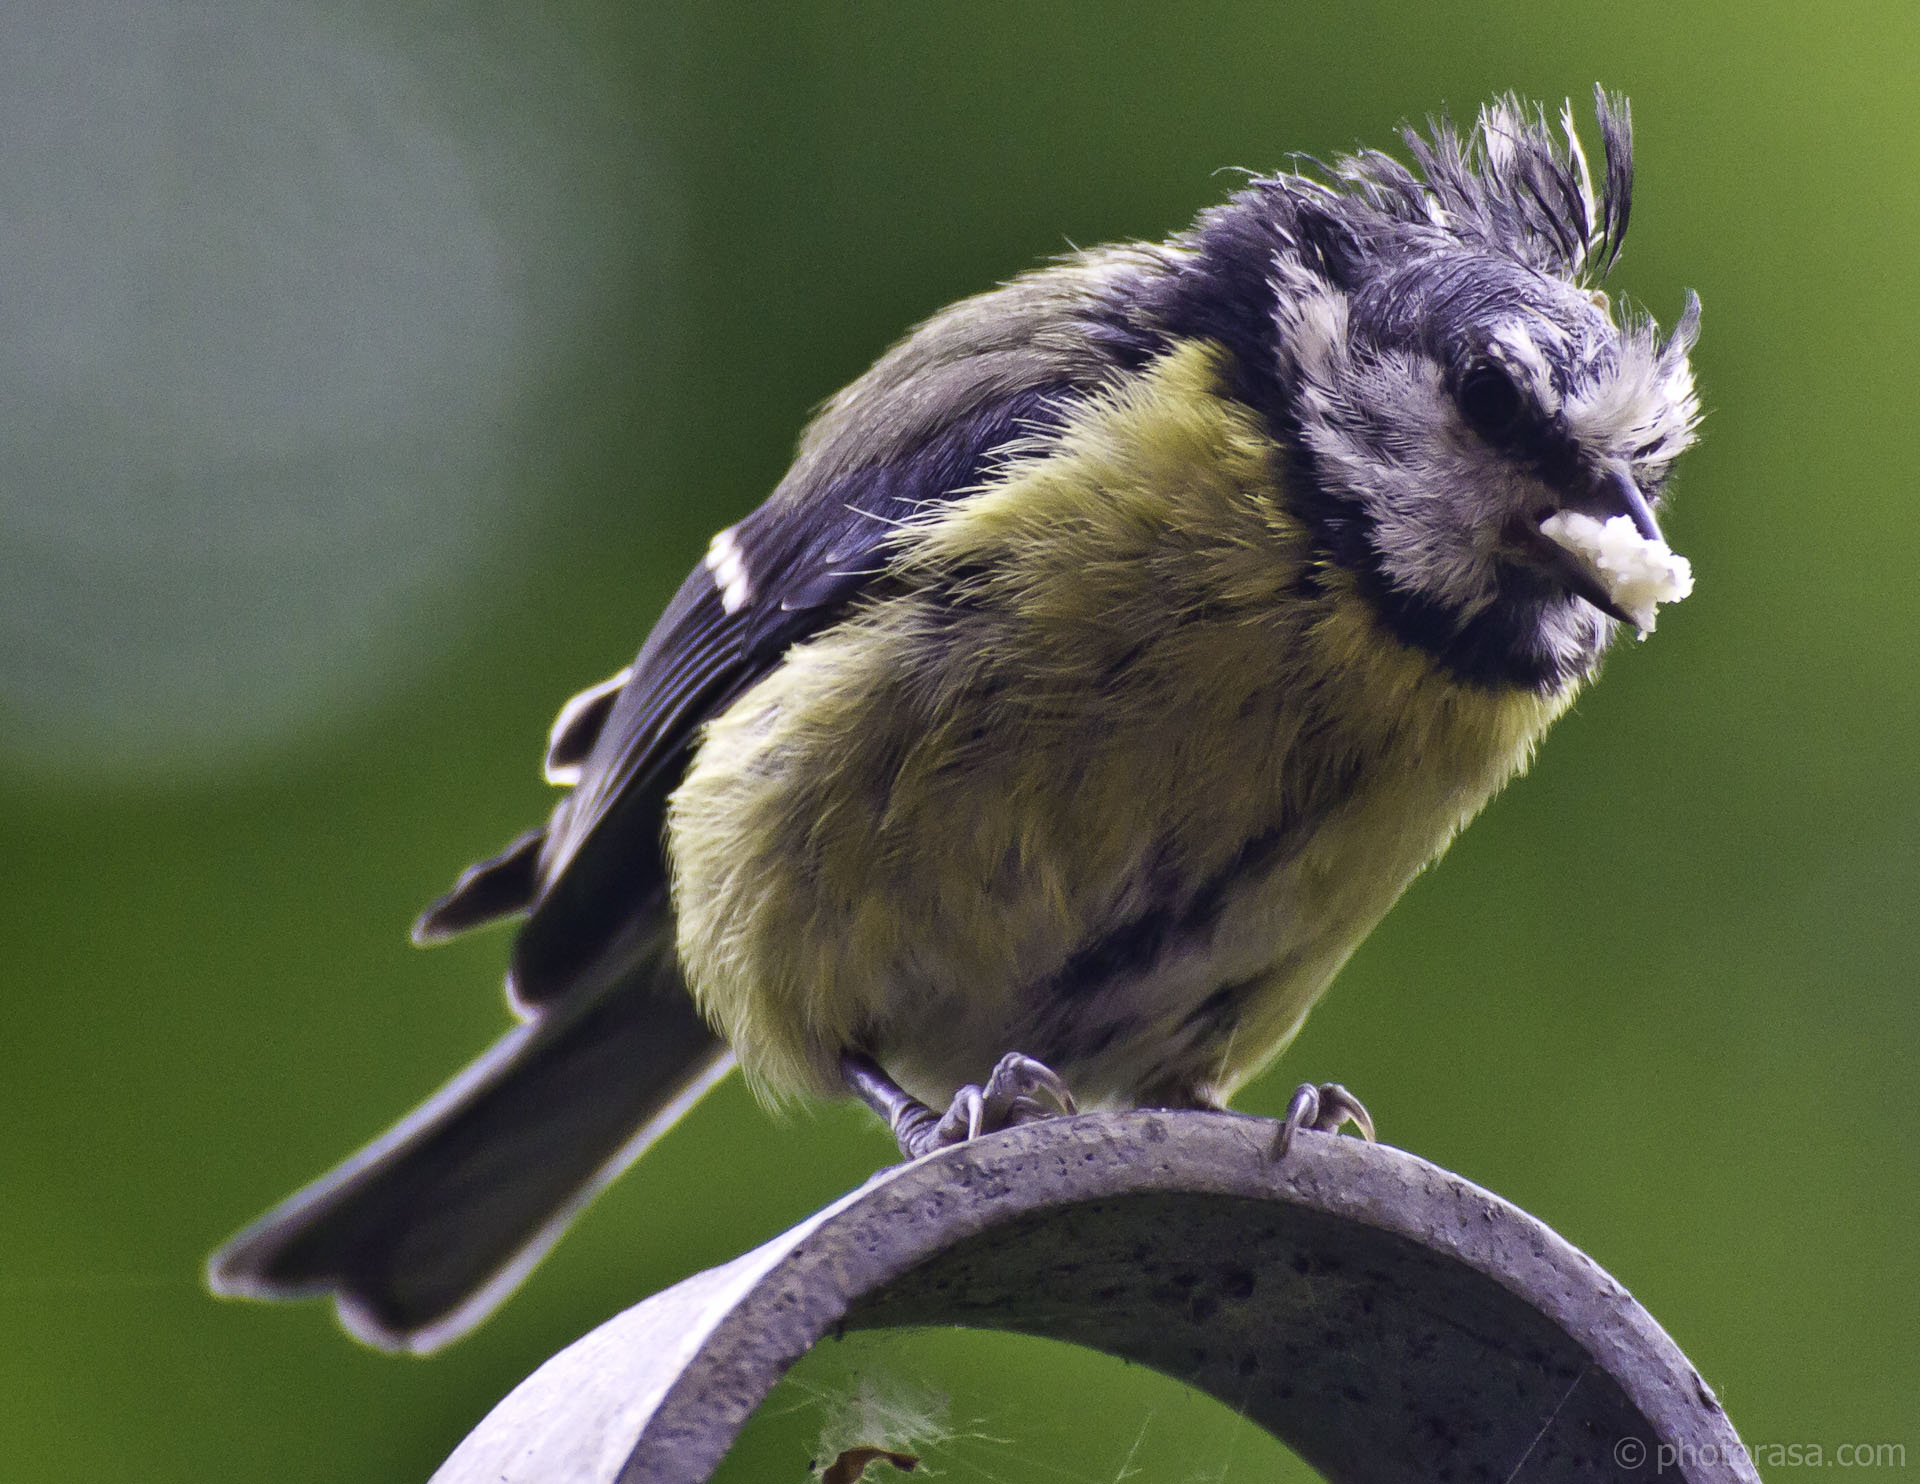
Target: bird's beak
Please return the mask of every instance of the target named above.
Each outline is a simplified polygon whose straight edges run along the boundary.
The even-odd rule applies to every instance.
[[[1664,539],[1648,502],[1626,469],[1614,468],[1602,477],[1597,490],[1604,509],[1587,512],[1603,520],[1622,513],[1630,517],[1640,535],[1648,541],[1664,543]]]
[[[1514,533],[1533,564],[1616,621],[1637,626],[1638,621],[1612,598],[1600,578],[1579,555],[1540,533],[1538,519],[1522,521]],[[1602,521],[1621,515],[1627,516],[1644,539],[1656,542],[1665,541],[1649,503],[1625,468],[1611,467],[1583,493],[1565,502],[1565,508],[1576,510]]]
[[[1613,619],[1637,627],[1637,621],[1614,600],[1600,579],[1580,556],[1535,531],[1527,545],[1532,564]]]

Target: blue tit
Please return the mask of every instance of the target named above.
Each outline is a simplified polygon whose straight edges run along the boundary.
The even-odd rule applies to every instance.
[[[419,942],[517,917],[507,989],[523,1024],[386,1136],[236,1237],[210,1265],[219,1292],[276,1297],[332,1291],[352,1332],[376,1344],[427,1350],[477,1322],[524,1274],[589,1199],[735,1064],[764,1099],[861,1097],[887,1117],[907,1154],[1070,1105],[1218,1107],[1276,1057],[1340,967],[1409,882],[1527,761],[1627,621],[1647,622],[1597,557],[1546,537],[1542,523],[1577,515],[1664,553],[1653,511],[1699,416],[1690,365],[1697,300],[1666,335],[1599,292],[1629,221],[1632,135],[1624,100],[1596,98],[1604,154],[1596,187],[1571,120],[1504,98],[1463,132],[1443,121],[1405,136],[1413,163],[1366,151],[1322,169],[1258,179],[1169,241],[1084,251],[938,313],[823,407],[766,503],[715,537],[628,667],[568,703],[550,735],[546,777],[567,789],[545,824],[470,871],[416,925]],[[1317,1121],[1353,1111],[1335,1094]]]

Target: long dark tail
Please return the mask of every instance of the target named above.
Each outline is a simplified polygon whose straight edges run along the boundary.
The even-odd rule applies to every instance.
[[[627,970],[598,993],[577,991],[506,1036],[387,1134],[247,1228],[210,1258],[209,1281],[216,1292],[237,1296],[280,1298],[333,1292],[341,1320],[356,1336],[377,1346],[423,1352],[442,1346],[479,1321],[512,1290],[590,1199],[734,1065],[731,1055],[695,1011],[667,951]]]

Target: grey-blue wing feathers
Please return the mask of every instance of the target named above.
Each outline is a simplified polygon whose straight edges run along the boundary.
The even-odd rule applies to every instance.
[[[998,452],[1058,422],[1073,390],[1049,385],[1009,394],[934,432],[900,458],[843,473],[804,500],[770,501],[727,532],[738,604],[729,611],[726,585],[710,563],[694,569],[669,605],[619,686],[603,683],[567,704],[548,753],[578,779],[535,842],[524,835],[500,856],[472,869],[420,918],[415,935],[428,942],[499,917],[528,913],[513,953],[511,980],[514,1003],[527,1008],[551,1002],[613,951],[657,908],[653,895],[665,882],[659,834],[666,801],[700,725],[780,661],[787,649],[828,624],[884,574],[890,538],[902,521],[980,481]]]
[[[1147,283],[1166,279],[1182,258],[1173,250],[1139,246],[1102,250],[1027,276],[945,310],[903,340],[828,404],[806,433],[788,475],[760,507],[724,534],[682,585],[627,671],[577,697],[563,711],[550,741],[549,768],[574,785],[542,833],[537,872],[523,901],[512,901],[479,866],[423,915],[416,933],[428,941],[492,918],[528,913],[510,978],[513,997],[523,1007],[549,1002],[606,951],[631,937],[634,916],[665,878],[658,844],[665,802],[701,725],[778,662],[788,648],[829,624],[884,574],[891,540],[900,523],[979,485],[1008,450],[1059,427],[1076,400],[1114,383],[1157,351],[1160,331],[1141,320]],[[487,890],[484,914],[460,899],[468,885]],[[524,836],[498,862],[526,848]]]

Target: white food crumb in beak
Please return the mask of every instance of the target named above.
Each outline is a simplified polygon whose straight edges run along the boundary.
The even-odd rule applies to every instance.
[[[1617,515],[1603,522],[1578,511],[1560,511],[1541,522],[1541,534],[1580,557],[1598,578],[1610,598],[1631,617],[1643,635],[1654,631],[1656,605],[1680,601],[1693,591],[1693,577],[1688,559],[1673,552],[1664,542],[1643,537],[1628,515]]]

